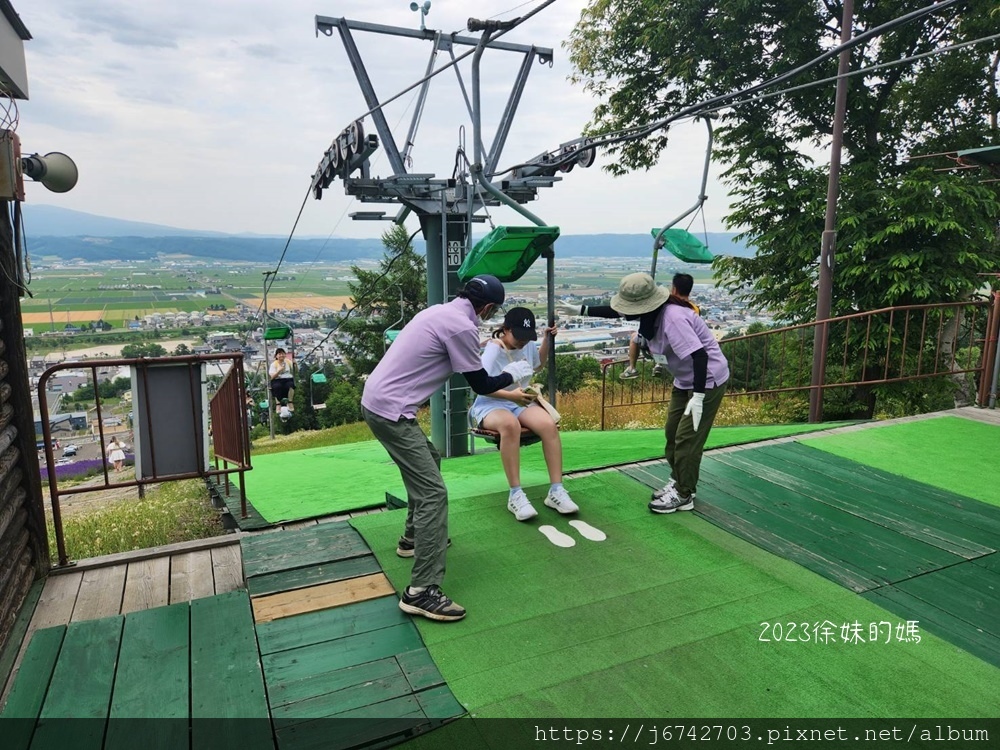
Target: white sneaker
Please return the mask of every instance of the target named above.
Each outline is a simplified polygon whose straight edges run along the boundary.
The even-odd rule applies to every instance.
[[[656,500],[675,491],[676,484],[676,480],[671,477],[667,484],[661,488],[653,492],[651,499]]]
[[[663,375],[663,368],[661,364],[656,364],[652,369],[651,373],[653,377],[659,377]]]
[[[564,488],[560,487],[555,489],[550,490],[544,501],[545,505],[556,510],[561,514],[569,514],[576,513],[579,509],[578,505],[572,500]]]
[[[674,486],[670,491],[660,497],[653,499],[648,505],[649,511],[659,514],[663,514],[672,513],[676,511],[689,511],[694,509],[695,494],[693,493],[687,498],[681,497]]]
[[[632,367],[628,367],[619,376],[621,380],[625,380],[634,379],[639,377],[639,373],[637,369]]]
[[[522,489],[510,495],[507,506],[509,511],[514,514],[515,518],[519,521],[526,521],[537,516],[537,511],[532,505]]]

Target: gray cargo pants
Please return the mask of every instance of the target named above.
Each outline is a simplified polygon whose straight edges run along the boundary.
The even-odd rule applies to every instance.
[[[399,468],[407,494],[407,514],[404,536],[414,541],[414,559],[410,585],[417,587],[440,586],[444,578],[448,533],[448,503],[447,490],[440,471],[440,455],[415,420],[402,418],[397,421],[391,421],[362,408],[363,417],[373,433]]]

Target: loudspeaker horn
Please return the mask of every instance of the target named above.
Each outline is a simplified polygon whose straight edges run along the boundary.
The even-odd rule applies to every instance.
[[[21,162],[23,173],[32,179],[40,182],[50,191],[61,193],[71,190],[77,184],[79,173],[74,161],[68,156],[59,152],[51,152],[43,156],[36,154],[22,158]]]

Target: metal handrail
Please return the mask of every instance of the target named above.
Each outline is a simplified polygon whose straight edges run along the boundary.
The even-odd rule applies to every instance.
[[[128,358],[89,360],[61,363],[47,368],[38,379],[39,405],[54,530],[60,567],[69,565],[62,524],[60,502],[62,496],[121,488],[139,487],[141,493],[146,485],[170,481],[226,475],[236,472],[240,474],[241,488],[244,480],[243,473],[251,468],[249,458],[249,436],[246,427],[246,419],[242,354],[217,354],[213,355],[194,355],[154,358]],[[169,364],[187,364],[190,368],[208,362],[216,362],[231,360],[230,376],[235,370],[239,389],[243,447],[238,453],[245,460],[233,460],[234,465],[221,470],[202,469],[192,472],[158,475],[156,469],[155,440],[151,432],[149,436],[149,453],[152,472],[151,476],[124,482],[112,482],[109,476],[103,419],[97,369],[111,367],[136,367],[145,385],[149,366]],[[97,412],[98,438],[100,449],[104,482],[100,484],[62,489],[58,486],[46,387],[49,380],[57,372],[71,369],[76,370],[87,369],[94,387],[94,400]],[[200,456],[204,439],[201,416],[196,410],[192,398],[192,433],[195,437],[194,451]],[[150,416],[150,401],[146,399],[147,420]]]
[[[868,385],[879,385],[978,372],[977,404],[985,406],[989,394],[988,371],[996,352],[997,331],[1000,326],[1000,294],[988,300],[895,306],[743,335],[719,341],[730,365],[731,377],[727,396],[760,396]],[[643,372],[639,379],[622,382],[617,377],[627,360],[616,360],[602,366],[601,430],[606,428],[608,409],[663,403],[670,399],[671,385],[664,379],[648,379]],[[820,324],[828,327],[827,353],[840,350],[839,373],[828,373],[835,365],[827,365],[828,374],[836,375],[817,385],[812,384],[810,368],[811,330]],[[963,361],[957,361],[958,350],[967,350]],[[948,326],[960,326],[949,336]],[[977,345],[979,349],[978,360],[973,361]]]

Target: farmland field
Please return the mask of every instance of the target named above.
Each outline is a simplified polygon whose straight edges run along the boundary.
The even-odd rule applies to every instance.
[[[210,304],[232,308],[241,303],[255,310],[261,306],[263,294],[263,271],[260,266],[191,259],[173,261],[167,258],[159,262],[58,266],[37,265],[29,288],[33,295],[22,300],[23,323],[39,333],[102,320],[120,330],[128,322],[154,313],[207,312]],[[268,292],[268,305],[271,310],[338,310],[344,305],[351,306],[349,283],[355,279],[350,263],[330,264],[283,265]],[[556,290],[559,295],[597,296],[614,290],[622,275],[649,267],[649,258],[558,258],[556,264]],[[505,285],[509,295],[537,301],[544,296],[546,282],[544,262],[537,262],[519,281]],[[683,264],[661,257],[657,276],[665,282],[676,270],[693,274],[697,283],[711,282],[711,268]],[[361,260],[356,265],[367,270],[379,270],[380,264],[370,260]]]

